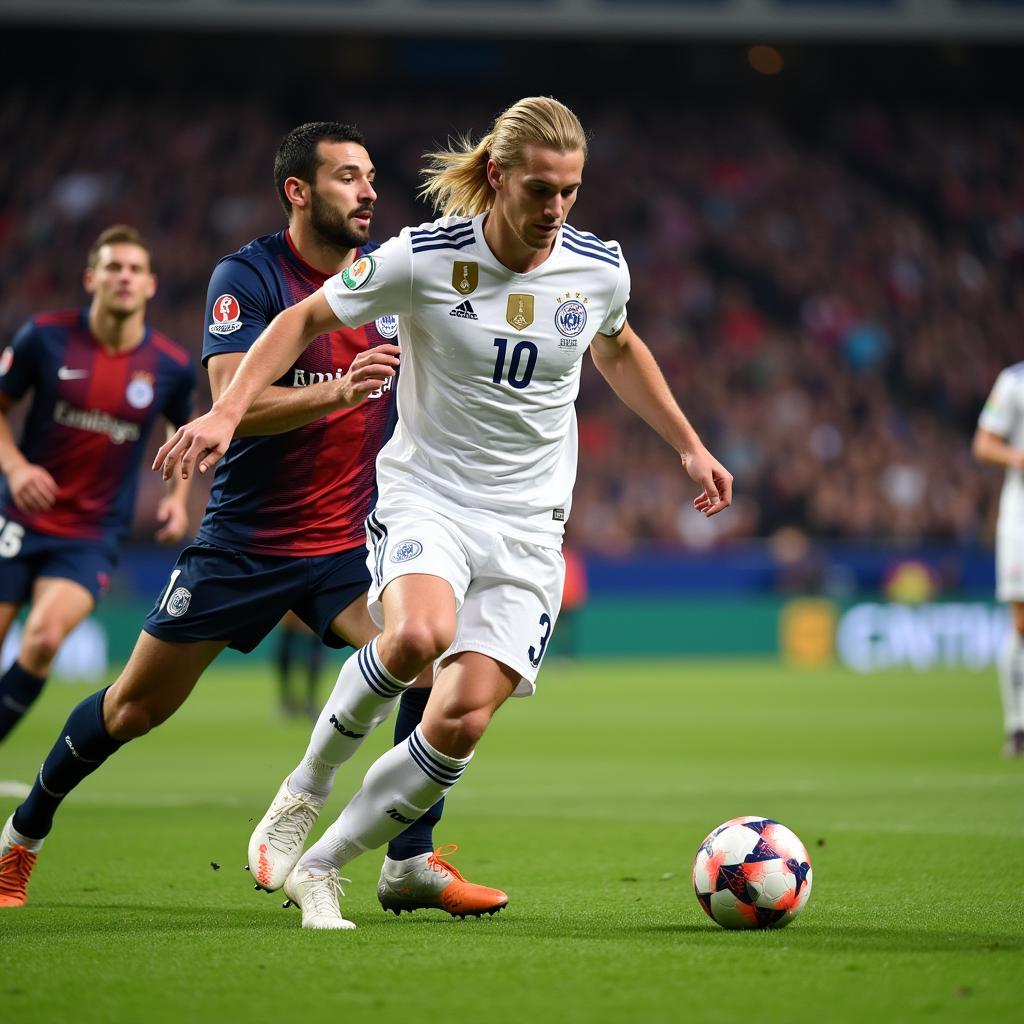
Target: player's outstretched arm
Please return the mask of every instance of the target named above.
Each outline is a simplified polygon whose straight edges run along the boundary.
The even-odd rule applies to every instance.
[[[314,338],[320,334],[339,328],[339,324],[321,289],[276,316],[242,360],[230,384],[208,413],[181,428],[158,450],[153,466],[168,480],[178,467],[183,478],[187,478],[197,466],[201,474],[215,465],[226,452],[239,422],[259,394],[290,367]],[[381,378],[367,369],[367,360],[357,357],[347,375],[342,404],[355,405],[381,384]]]
[[[355,363],[340,377],[298,387],[285,386],[270,386],[259,395],[241,419],[235,431],[235,437],[264,436],[285,433],[312,422],[342,407],[352,404],[348,386],[351,382],[351,372],[365,372],[368,366],[382,377],[394,375],[399,364],[400,351],[398,345],[378,345],[359,364]],[[214,401],[227,389],[245,354],[240,352],[227,352],[212,355],[206,362]]]
[[[732,499],[732,475],[708,451],[676,402],[650,350],[626,322],[617,336],[596,335],[591,345],[591,352],[594,363],[621,400],[644,420],[670,445],[676,450],[687,473],[702,489],[693,506],[707,517],[728,508]]]

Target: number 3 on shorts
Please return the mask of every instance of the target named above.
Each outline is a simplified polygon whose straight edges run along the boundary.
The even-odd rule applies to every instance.
[[[20,552],[25,531],[24,527],[20,524],[0,517],[0,558],[13,558]]]
[[[532,665],[535,669],[539,666],[545,650],[546,644],[550,636],[552,628],[551,618],[547,613],[543,613],[539,620],[539,625],[544,628],[544,632],[540,639],[539,649],[535,649],[533,645],[529,646],[528,654]]]

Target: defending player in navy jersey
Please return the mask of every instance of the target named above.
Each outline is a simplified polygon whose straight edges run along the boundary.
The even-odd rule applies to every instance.
[[[119,224],[103,231],[89,251],[84,283],[92,298],[89,307],[36,315],[22,327],[0,357],[0,597],[0,645],[24,604],[30,605],[17,658],[0,679],[0,743],[9,734],[40,694],[58,649],[72,629],[90,613],[106,587],[132,517],[141,460],[151,428],[162,417],[175,428],[188,420],[195,381],[194,363],[186,351],[144,321],[147,303],[157,288],[148,245],[135,229]],[[158,505],[158,541],[179,542],[187,530],[187,487],[176,486]],[[8,411],[31,390],[32,398],[20,443],[15,444],[7,418]]]
[[[710,453],[678,406],[650,351],[626,321],[630,274],[619,246],[565,223],[581,183],[588,142],[576,115],[554,99],[531,96],[501,113],[484,139],[432,154],[424,190],[443,215],[440,220],[403,232],[326,282],[323,289],[280,314],[249,352],[230,385],[209,413],[179,431],[156,456],[166,475],[216,465],[249,405],[322,331],[371,321],[386,311],[400,315],[404,365],[398,384],[399,424],[377,459],[379,502],[368,519],[371,609],[384,631],[344,666],[340,679],[355,694],[362,678],[375,680],[382,701],[433,663],[435,681],[422,723],[375,762],[337,821],[303,854],[284,884],[285,893],[302,908],[303,928],[351,928],[338,907],[339,868],[389,840],[459,781],[494,713],[512,694],[530,695],[557,618],[564,570],[560,546],[576,471],[575,397],[586,352],[618,396],[666,440],[700,491],[693,506],[708,517],[731,503],[732,477]]]
[[[364,521],[376,498],[374,460],[393,425],[398,322],[386,312],[369,325],[323,332],[251,409],[216,474],[197,540],[182,552],[146,621],[125,670],[113,685],[85,700],[72,714],[29,795],[7,823],[0,839],[0,905],[22,905],[35,856],[64,795],[120,746],[166,720],[186,698],[206,667],[227,646],[250,652],[291,608],[327,645],[363,647],[378,633],[365,605],[368,585]],[[289,228],[255,240],[217,264],[208,288],[203,354],[215,400],[227,388],[247,349],[279,312],[321,288],[325,280],[371,250],[368,238],[375,200],[374,171],[358,129],[329,121],[300,126],[286,136],[275,159],[275,179]],[[375,725],[394,708],[402,691],[396,688],[380,703],[381,682],[367,681],[372,717],[365,717],[366,696],[321,715],[324,742],[284,781],[249,856],[257,888],[278,889],[281,869],[295,862],[330,791],[337,768]],[[418,905],[463,913],[494,912],[508,901],[504,893],[468,882],[433,852],[430,820],[396,840],[395,859]],[[429,690],[407,694],[396,723],[403,739],[418,724]]]

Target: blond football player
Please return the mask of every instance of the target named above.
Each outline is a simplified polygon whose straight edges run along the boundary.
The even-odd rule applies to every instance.
[[[304,928],[349,928],[338,907],[339,869],[364,851],[384,844],[448,791],[462,775],[493,714],[512,694],[530,695],[557,617],[564,573],[560,547],[576,471],[575,401],[583,356],[588,352],[617,395],[667,441],[700,491],[694,507],[709,517],[731,504],[732,477],[708,451],[680,409],[647,347],[628,324],[629,272],[620,247],[566,223],[580,188],[587,151],[586,135],[574,113],[553,98],[528,97],[504,111],[479,143],[467,142],[430,155],[424,192],[443,216],[433,223],[405,230],[274,320],[243,361],[232,383],[208,414],[183,429],[157,454],[165,475],[206,470],[220,459],[248,405],[321,333],[397,313],[404,327],[398,391],[399,427],[378,458],[379,504],[368,520],[371,611],[384,632],[348,660],[324,715],[349,716],[348,694],[378,689],[383,703],[434,662],[436,680],[420,727],[370,767],[362,786],[324,836],[297,861],[283,888],[302,907]],[[380,887],[402,887],[385,862]],[[372,719],[372,709],[360,707],[360,721]]]

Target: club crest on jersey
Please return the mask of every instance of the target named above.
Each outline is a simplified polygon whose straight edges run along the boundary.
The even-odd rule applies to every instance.
[[[167,603],[167,608],[168,614],[174,617],[180,617],[184,615],[188,609],[192,594],[186,587],[178,587],[171,595]]]
[[[452,278],[452,284],[456,291],[465,296],[469,295],[477,289],[479,278],[479,266],[476,262],[457,261],[453,262]]]
[[[583,330],[587,321],[587,313],[585,305],[577,299],[569,299],[560,304],[556,310],[554,319],[556,328],[564,339],[575,339]]]
[[[374,259],[369,256],[363,256],[351,266],[344,269],[341,273],[342,282],[349,290],[357,290],[367,283],[372,277],[376,267]]]
[[[379,318],[375,321],[375,326],[377,331],[380,336],[387,339],[391,339],[397,336],[399,329],[399,318],[395,315],[386,315]]]
[[[422,545],[418,540],[410,539],[397,543],[393,550],[390,557],[392,562],[399,563],[411,560],[419,555],[423,549]]]
[[[212,321],[209,327],[209,333],[217,335],[224,335],[232,333],[240,329],[243,325],[240,319],[240,305],[237,299],[231,294],[222,294],[214,302],[211,309]]]
[[[141,371],[133,374],[126,388],[125,396],[128,403],[131,407],[140,410],[146,408],[154,401],[154,376],[147,372]]]
[[[508,296],[506,315],[506,320],[510,325],[520,331],[530,326],[534,321],[534,296],[530,294],[513,293]]]
[[[0,376],[4,376],[10,369],[13,364],[14,358],[13,347],[7,346],[0,355]]]

